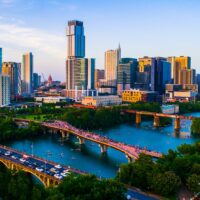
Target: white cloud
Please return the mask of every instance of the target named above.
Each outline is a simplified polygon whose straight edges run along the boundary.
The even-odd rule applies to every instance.
[[[17,23],[4,23],[0,22],[0,45],[4,44],[3,45],[3,58],[7,60],[12,60],[21,61],[21,56],[24,52],[31,51],[35,55],[34,59],[35,65],[35,70],[38,70],[38,72],[46,72],[54,74],[55,77],[64,80],[64,67],[66,51],[65,48],[66,44],[65,39],[65,35],[54,35],[42,30],[23,26]]]

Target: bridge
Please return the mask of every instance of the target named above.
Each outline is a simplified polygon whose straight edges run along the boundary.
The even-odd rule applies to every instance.
[[[145,148],[141,148],[133,145],[129,145],[124,143],[115,141],[104,136],[91,132],[79,129],[74,127],[68,123],[63,121],[55,120],[56,121],[48,122],[41,122],[40,124],[45,127],[52,131],[54,133],[60,132],[63,139],[69,139],[70,134],[75,135],[79,141],[79,144],[84,144],[86,139],[87,140],[97,143],[100,147],[101,153],[105,153],[107,152],[107,148],[110,147],[124,153],[128,160],[128,162],[138,159],[138,158],[141,153],[152,156],[154,158],[158,158],[162,157],[162,154],[158,152],[152,151]],[[29,122],[32,120],[19,119],[15,118],[15,121],[22,122]]]
[[[66,176],[70,173],[82,174],[86,174],[85,173],[79,170],[71,168],[72,167],[62,165],[62,166],[50,161],[44,160],[44,159],[21,152],[5,146],[0,145],[0,162],[4,165],[9,169],[18,171],[21,170],[31,174],[37,178],[41,181],[45,187],[52,187],[58,185],[63,179]]]
[[[153,123],[154,127],[159,127],[160,125],[160,117],[171,118],[173,118],[175,120],[174,125],[174,130],[179,131],[180,129],[180,121],[181,119],[186,120],[192,120],[198,117],[188,116],[178,115],[172,114],[168,114],[152,112],[145,111],[129,110],[125,110],[121,112],[124,113],[135,114],[136,116],[136,124],[139,125],[142,121],[142,117],[141,117],[142,115],[151,116],[154,118],[154,122]]]

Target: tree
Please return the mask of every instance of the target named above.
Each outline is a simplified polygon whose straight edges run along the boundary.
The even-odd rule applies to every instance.
[[[200,134],[200,128],[199,130],[200,124],[200,119],[198,118],[196,118],[192,120],[192,124],[191,129],[192,133],[198,135]]]
[[[199,192],[200,190],[200,175],[194,174],[193,174],[189,176],[187,180],[187,185],[189,189],[193,192]]]
[[[160,173],[153,176],[151,182],[151,188],[157,193],[166,196],[173,194],[178,190],[181,184],[181,181],[179,177],[173,172],[168,171],[163,174]]]

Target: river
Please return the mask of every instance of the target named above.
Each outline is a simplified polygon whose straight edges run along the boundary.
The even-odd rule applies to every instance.
[[[107,155],[101,155],[99,146],[96,144],[88,141],[81,147],[79,146],[78,141],[75,137],[71,136],[70,141],[62,141],[59,135],[44,135],[37,138],[31,139],[27,139],[3,143],[6,145],[19,150],[42,157],[49,160],[63,164],[70,165],[70,166],[90,173],[95,174],[100,177],[114,177],[121,163],[127,163],[127,160],[124,154],[109,147]],[[146,147],[152,150],[155,150],[163,153],[167,153],[168,149],[176,149],[176,147],[184,143],[192,144],[200,138],[195,138],[191,136],[190,130],[191,122],[183,120],[181,122],[181,129],[179,134],[175,133],[173,129],[173,124],[169,126],[161,128],[152,128],[153,121],[143,122],[139,127],[135,127],[135,125],[130,125],[124,124],[108,130],[102,131],[98,131],[99,133],[118,141],[124,142],[130,144],[138,145],[142,147]],[[190,115],[196,116],[200,116],[200,113],[193,113]]]

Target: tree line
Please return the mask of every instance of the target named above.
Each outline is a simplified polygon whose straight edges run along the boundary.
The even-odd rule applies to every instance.
[[[105,179],[101,180],[97,179],[95,175],[70,175],[66,177],[62,183],[60,183],[58,187],[50,188],[46,188],[42,185],[35,182],[31,176],[31,175],[22,171],[11,171],[0,165],[0,199],[7,200],[103,200],[107,199],[112,200],[126,200],[125,195],[126,189],[122,184],[115,180],[110,179],[105,181]]]
[[[117,175],[117,179],[122,182],[126,184],[134,186],[140,188],[144,190],[151,191],[164,196],[168,197],[177,193],[182,185],[185,185],[191,192],[195,193],[200,191],[200,142],[199,142],[192,145],[184,144],[178,147],[176,151],[171,150],[165,155],[161,158],[159,158],[156,162],[152,160],[152,158],[146,155],[140,155],[139,159],[132,163],[126,164],[122,164],[119,171]]]

